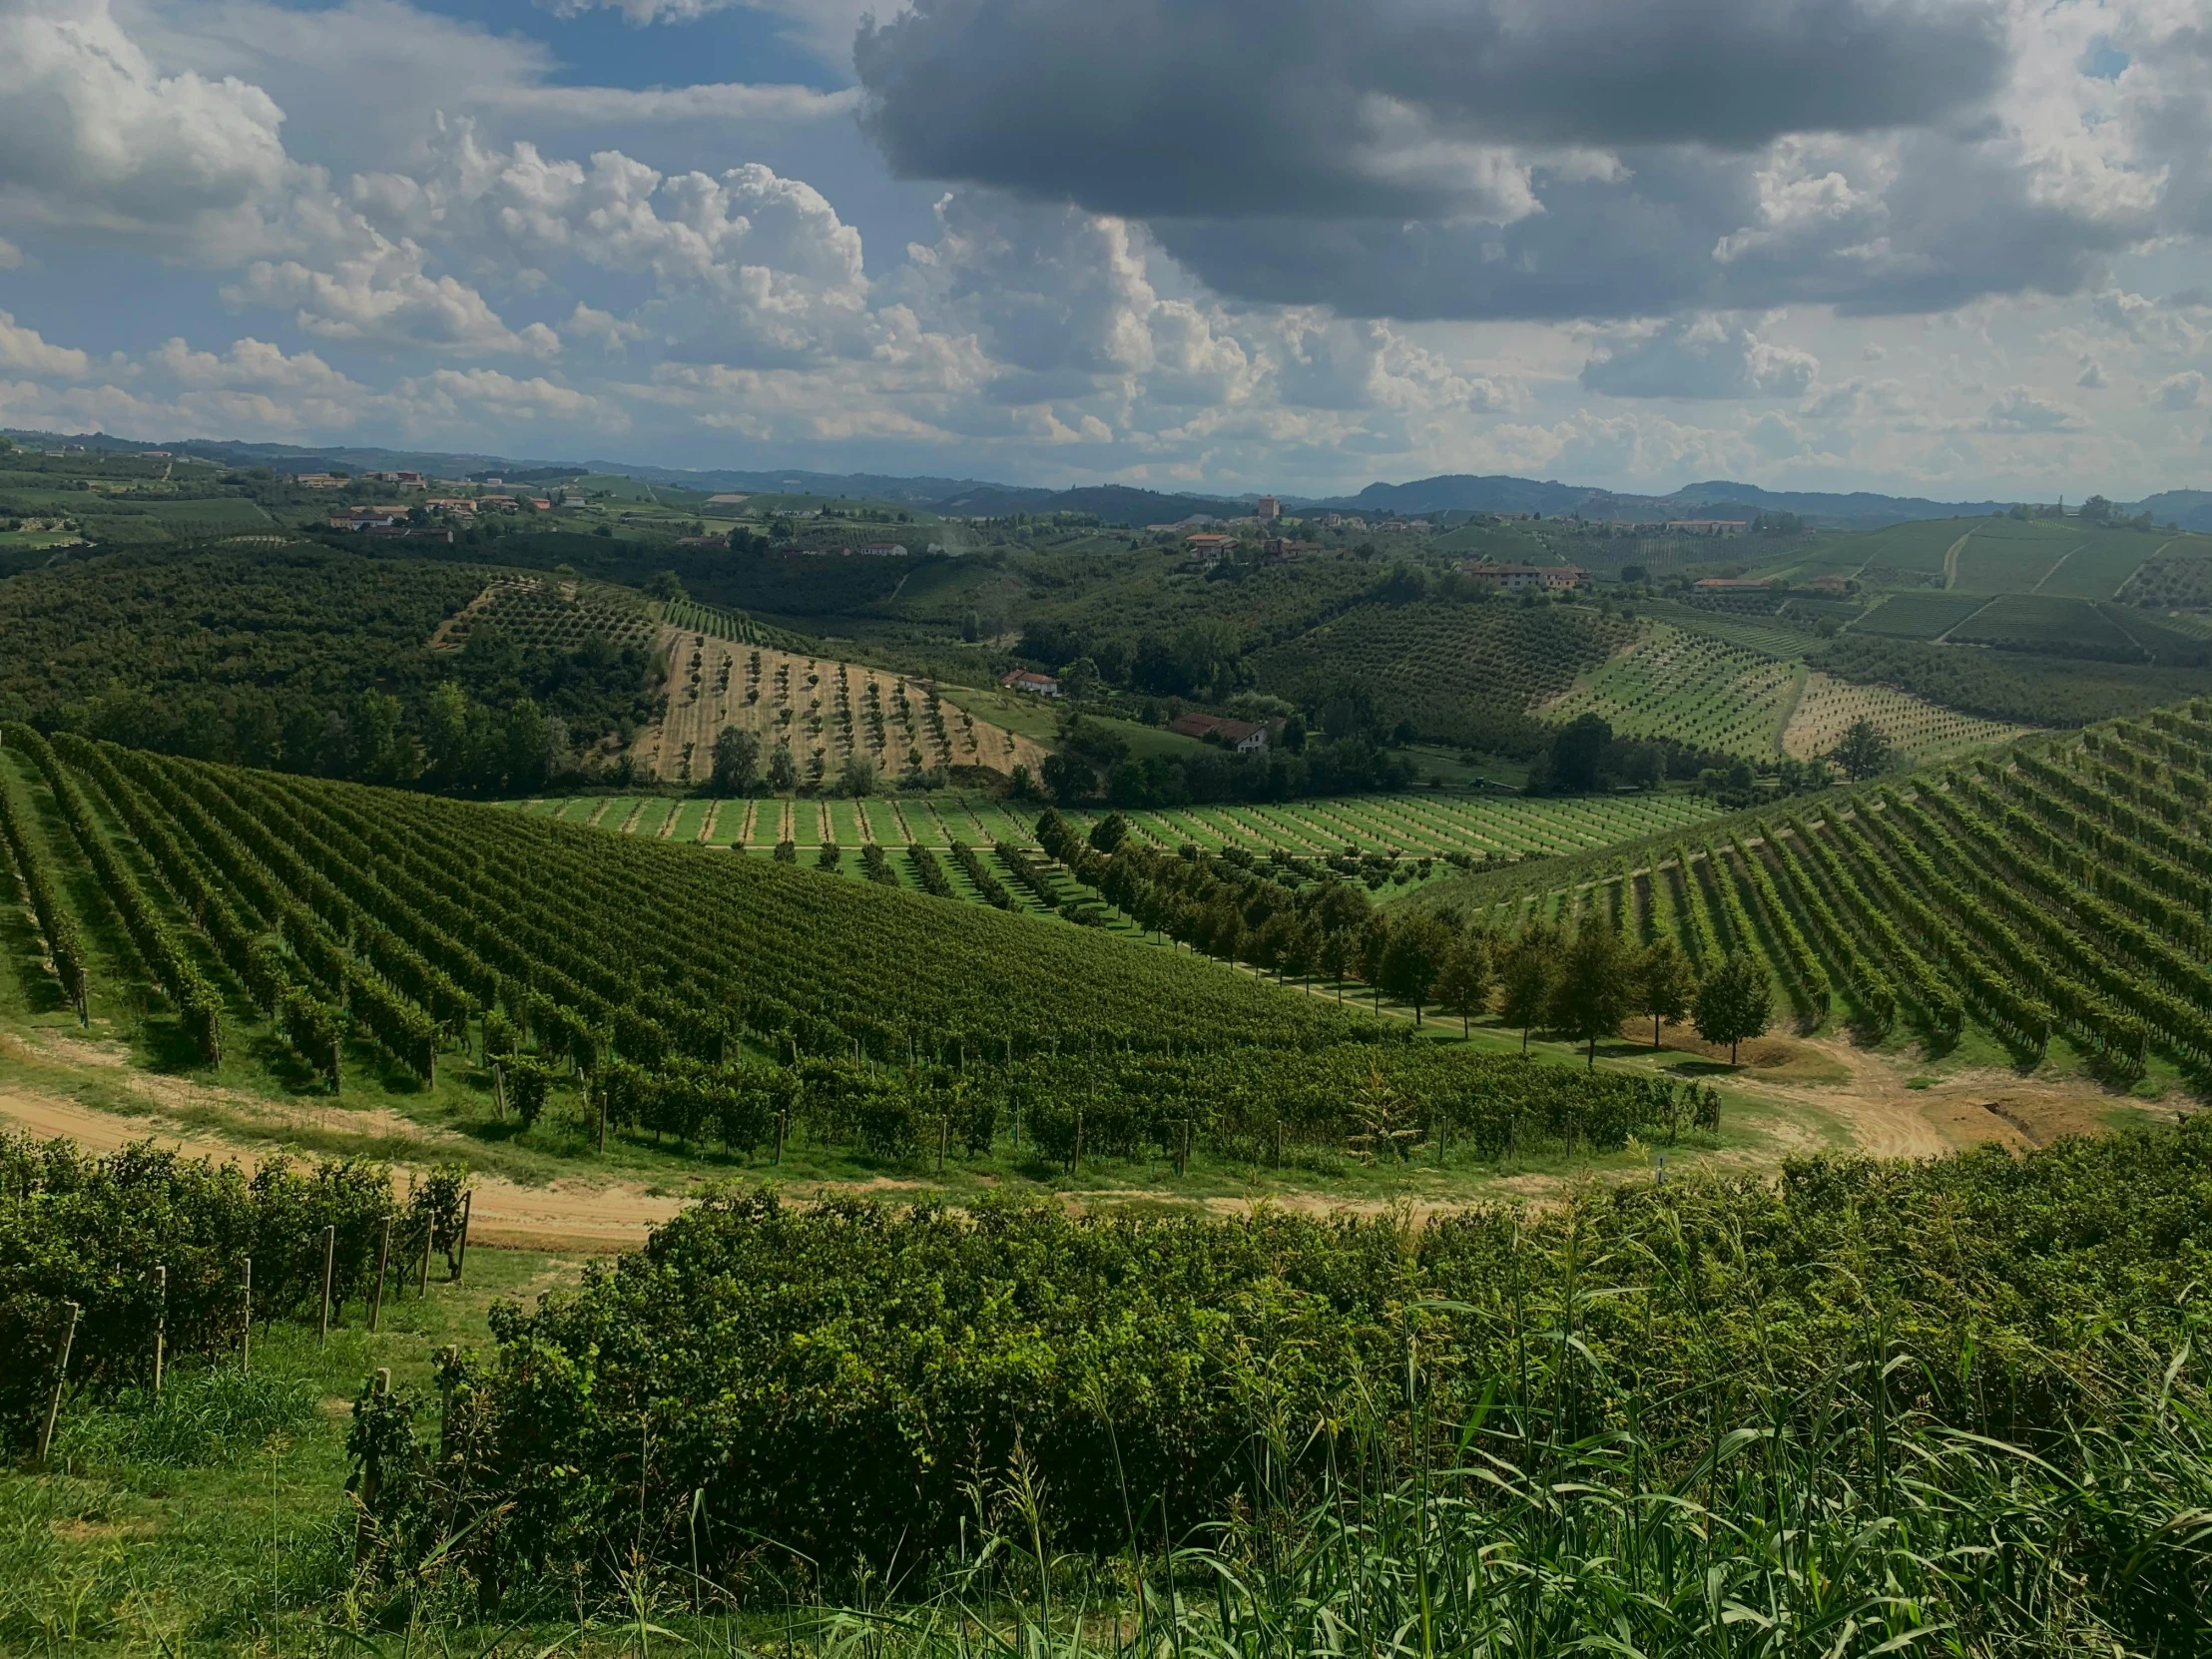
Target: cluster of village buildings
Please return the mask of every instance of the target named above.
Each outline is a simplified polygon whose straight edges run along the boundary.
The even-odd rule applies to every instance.
[[[508,491],[502,479],[490,478],[476,484],[431,478],[411,469],[363,473],[352,477],[328,473],[295,474],[293,482],[308,489],[334,489],[365,482],[388,484],[397,492],[423,492],[414,500],[373,503],[349,503],[328,513],[329,527],[368,535],[427,537],[451,541],[453,522],[470,523],[483,514],[550,511],[560,507],[582,505],[581,493],[556,489],[545,494]],[[436,515],[445,522],[424,523],[428,515]]]

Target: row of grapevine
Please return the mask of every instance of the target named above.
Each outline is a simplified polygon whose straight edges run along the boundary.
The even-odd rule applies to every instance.
[[[63,1141],[40,1143],[20,1135],[0,1135],[0,1445],[27,1437],[45,1403],[69,1304],[77,1306],[67,1374],[71,1388],[102,1393],[149,1382],[158,1332],[169,1362],[236,1354],[250,1318],[265,1330],[276,1321],[317,1316],[327,1263],[333,1307],[370,1297],[379,1271],[444,1249],[449,1273],[457,1272],[464,1183],[457,1167],[437,1170],[400,1205],[387,1167],[359,1161],[324,1161],[301,1170],[280,1159],[266,1159],[257,1171],[186,1158],[146,1143],[98,1157]]]
[[[999,910],[1012,911],[1018,907],[1011,893],[982,862],[972,846],[956,838],[950,844],[951,855],[985,903]]]
[[[12,722],[0,730],[0,740],[29,757],[45,779],[74,837],[155,980],[176,1010],[188,1037],[205,1059],[219,1059],[222,1045],[222,998],[110,841],[79,787],[45,739],[27,726]]]
[[[1484,1209],[1415,1226],[1402,1216],[1312,1218],[1275,1209],[1221,1220],[990,1202],[969,1216],[860,1201],[792,1205],[773,1194],[727,1194],[689,1211],[577,1292],[499,1317],[496,1353],[455,1362],[440,1381],[471,1403],[466,1457],[416,1443],[402,1416],[370,1516],[393,1554],[368,1565],[394,1583],[434,1563],[535,1616],[549,1564],[561,1583],[757,1582],[766,1548],[870,1567],[973,1559],[977,1469],[1035,1471],[1025,1521],[1070,1555],[1131,1552],[1130,1507],[1173,1549],[1184,1518],[1232,1514],[1325,1474],[1371,1436],[1395,1457],[1426,1442],[1479,1475],[1447,1499],[1474,1509],[1467,1574],[1486,1614],[1511,1586],[1535,1578],[1526,1624],[1453,1651],[1872,1652],[1905,1648],[1935,1613],[1957,1621],[1960,1652],[2033,1652],[2058,1629],[2096,1632],[2098,1651],[2189,1653],[2203,1613],[2142,1583],[2202,1577],[2193,1352],[2212,1118],[2186,1127],[1921,1162],[1803,1159],[1774,1179],[1590,1189],[1531,1210]],[[1729,1501],[1760,1505],[1746,1548],[1855,1561],[1875,1534],[1840,1507],[1865,1480],[1843,1415],[1872,1435],[1934,1431],[1890,1469],[1913,1503],[1904,1544],[1843,1599],[1831,1574],[1786,1605],[1805,1577],[1793,1563],[1724,1568]],[[1520,1546],[1621,1514],[1639,1529],[1676,1508],[1690,1512],[1689,1570],[1653,1591],[1659,1553],[1639,1554],[1585,1621],[1553,1623],[1568,1573]],[[1821,1488],[1804,1526],[1836,1525],[1843,1544],[1769,1529],[1769,1466],[1713,1474],[1766,1438],[1805,1437],[1806,1455],[1777,1477]],[[2111,1586],[2098,1613],[2017,1593],[2019,1563],[2055,1531],[2084,1538],[2079,1580]],[[1895,1571],[1926,1553],[1961,1562],[1949,1600],[1900,1594]],[[1350,1603],[1333,1557],[1295,1589],[1329,1609]],[[2141,1418],[2099,1418],[2117,1383],[2146,1401]],[[1299,1428],[1254,1455],[1256,1412]],[[1286,1652],[1272,1629],[1206,1651]],[[1568,1442],[1601,1448],[1606,1462],[1562,1466],[1554,1451]],[[1635,1488],[1611,1483],[1624,1455],[1655,1471]],[[1365,1486],[1328,1513],[1365,1525]],[[1995,1451],[1990,1472],[1954,1460],[1959,1444]],[[1818,1620],[1831,1624],[1811,1642],[1774,1636]],[[1854,1369],[1899,1392],[1852,1392]],[[1749,1582],[1764,1593],[1748,1608],[1724,1588]],[[1893,1635],[1882,1610],[1902,1601],[1909,1623]],[[1222,1600],[1246,1599],[1225,1566]],[[2152,1421],[2180,1424],[2162,1451]],[[1530,1533],[1539,1508],[1561,1530]]]
[[[2026,1056],[2061,1032],[2108,1079],[2139,1078],[2154,1051],[2198,1077],[2212,1070],[2212,737],[2202,705],[2091,729],[2064,743],[1980,758],[1970,766],[1830,798],[1817,814],[1804,809],[1699,846],[1689,838],[1629,875],[1641,911],[1624,916],[1634,931],[1677,938],[1696,961],[1734,945],[1762,954],[1813,1023],[1841,989],[1862,1026],[1878,1034],[1906,1016],[1940,1043],[1954,1039],[1965,1010]],[[1617,870],[1588,868],[1589,890],[1518,891],[1517,911],[1566,914],[1611,902]]]
[[[1760,825],[1761,846],[1775,862],[1783,910],[1803,916],[1830,961],[1836,964],[1863,1026],[1874,1036],[1886,1035],[1897,1017],[1897,1002],[1889,975],[1868,956],[1856,932],[1845,925],[1801,858],[1795,837],[1778,834],[1770,825]],[[1805,948],[1803,933],[1799,933],[1799,948]]]
[[[49,859],[33,829],[24,821],[11,778],[0,768],[0,839],[27,896],[55,972],[67,998],[83,1023],[89,1019],[89,966],[81,931],[63,900]]]
[[[1801,1013],[1815,1024],[1826,1017],[1832,1005],[1832,988],[1828,977],[1781,898],[1763,863],[1753,854],[1738,834],[1730,833],[1729,844],[1735,856],[1734,867],[1748,885],[1770,937],[1779,943],[1785,975]]]

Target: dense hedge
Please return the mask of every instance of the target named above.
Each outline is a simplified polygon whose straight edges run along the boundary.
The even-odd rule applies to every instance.
[[[807,1554],[827,1573],[954,1543],[972,1482],[1003,1474],[1018,1439],[1041,1477],[1047,1524],[1065,1544],[1114,1549],[1134,1519],[1156,1537],[1228,1503],[1250,1475],[1246,1454],[1263,1426],[1326,1460],[1330,1425],[1357,1418],[1412,1433],[1405,1400],[1447,1437],[1492,1385],[1540,1366],[1561,1382],[1528,1433],[1577,1441],[1625,1427],[1656,1441],[1742,1419],[1774,1385],[1808,1387],[1837,1367],[1896,1358],[1923,1418],[2038,1445],[2085,1403],[2115,1343],[2174,1340],[2212,1266],[2212,1119],[2179,1129],[2065,1143],[2018,1159],[1994,1149],[1922,1164],[1820,1159],[1790,1164],[1778,1184],[1750,1179],[1585,1191],[1543,1211],[1493,1206],[1411,1227],[1402,1217],[1315,1220],[1265,1209],[1243,1220],[1069,1215],[1055,1206],[985,1205],[970,1216],[839,1199],[802,1212],[768,1195],[720,1198],[690,1210],[569,1297],[494,1312],[495,1352],[451,1367],[442,1460],[434,1464],[386,1420],[374,1451],[384,1545],[399,1560],[435,1532],[489,1588],[546,1565],[596,1570],[615,1536],[673,1563],[696,1545],[702,1566],[727,1580],[763,1547]]]

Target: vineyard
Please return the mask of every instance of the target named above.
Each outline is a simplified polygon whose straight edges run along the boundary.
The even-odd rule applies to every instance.
[[[1493,602],[1469,604],[1368,605],[1252,658],[1262,689],[1318,707],[1343,687],[1357,685],[1388,726],[1406,722],[1421,737],[1466,746],[1507,746],[1526,730],[1525,712],[1566,689],[1583,671],[1603,662],[1627,640],[1630,623],[1585,608]]]
[[[917,777],[933,769],[982,769],[1008,776],[1017,765],[1039,773],[1045,752],[1035,741],[974,717],[926,681],[731,637],[745,631],[695,606],[683,624],[665,623],[657,637],[668,668],[666,716],[638,736],[631,752],[642,776],[674,784],[703,782],[711,772],[714,741],[725,727],[736,727],[757,737],[765,766],[779,749],[788,751],[795,779],[815,786],[837,779],[851,761],[862,761],[884,780]]]
[[[800,1209],[757,1195],[700,1205],[573,1295],[495,1314],[491,1354],[446,1362],[442,1447],[408,1425],[428,1399],[364,1403],[373,1561],[394,1585],[447,1550],[476,1594],[614,1579],[601,1539],[621,1537],[631,1571],[732,1587],[756,1581],[764,1551],[837,1564],[940,1559],[974,1599],[924,1607],[932,1625],[1004,1595],[1038,1618],[1034,1557],[1049,1547],[1144,1575],[1096,1586],[1110,1620],[1158,1620],[1198,1650],[1290,1656],[1361,1631],[1365,1652],[1433,1615],[1439,1654],[1608,1650],[1875,1656],[1942,1620],[1967,1654],[2043,1651],[2053,1623],[2111,1638],[2099,1651],[2182,1655],[2206,1633],[2204,1401],[2190,1292],[2209,1266],[2200,1192],[2212,1164],[2212,1123],[2006,1156],[1996,1151],[1916,1165],[1808,1159],[1773,1182],[1644,1185],[1535,1210],[1481,1209],[1419,1228],[1397,1219],[1164,1219],[990,1203],[968,1219],[853,1201]],[[1800,1640],[1740,1644],[1754,1602],[1766,1632]],[[1207,1546],[1169,1560],[1194,1522]],[[1817,1566],[1820,1597],[1790,1591]]]
[[[1729,752],[1760,760],[1773,758],[1803,672],[1796,663],[1669,624],[1648,622],[1625,649],[1540,707],[1544,719],[1563,722],[1588,713],[1605,718],[1617,736],[1632,738],[1673,737],[1696,749]]]
[[[1347,873],[1402,884],[1451,867],[1574,853],[1693,825],[1718,810],[1702,797],[1671,795],[1606,798],[1408,795],[1136,811],[1123,814],[1138,841],[1172,851],[1187,843],[1209,853],[1228,849],[1329,861]],[[962,843],[989,849],[1035,845],[1034,812],[992,798],[954,795],[863,799],[763,799],[718,801],[607,797],[517,803],[522,812],[633,835],[771,851],[785,843],[812,854],[829,845],[847,855],[835,866],[850,875],[868,873],[862,861],[869,846],[947,852]],[[934,892],[918,859],[891,859],[891,880],[917,890]],[[1065,816],[1086,830],[1107,815],[1099,810],[1065,809]],[[992,901],[974,882],[954,882],[953,896]]]
[[[2212,706],[2201,703],[2099,727],[2061,745],[2022,749],[1759,817],[1714,836],[1689,832],[1659,856],[1623,857],[1572,886],[1541,890],[1541,870],[1482,905],[1483,878],[1435,889],[1434,902],[1476,901],[1478,914],[1505,929],[1539,916],[1562,921],[1602,914],[1640,938],[1672,937],[1701,969],[1734,950],[1759,958],[1802,1023],[1849,1022],[1874,1038],[1900,1028],[1946,1047],[1969,1017],[2027,1061],[2061,1038],[2098,1074],[2121,1084],[2141,1077],[2154,1055],[2203,1086],[2212,1070]]]
[[[1782,735],[1782,750],[1800,761],[1831,754],[1854,722],[1867,719],[1899,755],[1914,764],[1931,763],[2019,738],[2027,733],[2027,727],[1982,720],[1886,687],[1854,685],[1820,672],[1811,672]]]
[[[870,881],[825,881],[809,871],[415,796],[178,761],[8,726],[0,757],[9,856],[23,874],[63,996],[83,1001],[87,932],[110,936],[93,976],[129,958],[159,998],[158,1016],[203,1064],[236,1050],[268,1051],[278,1072],[342,1090],[350,1080],[463,1078],[482,1111],[556,1117],[581,1139],[634,1132],[750,1157],[795,1135],[896,1161],[948,1144],[1055,1164],[1096,1158],[1341,1154],[1378,1100],[1440,1159],[1569,1144],[1609,1148],[1712,1120],[1712,1109],[1667,1080],[1569,1071],[1415,1044],[1346,1011],[1156,946],[886,890],[887,856],[859,860]],[[962,840],[950,851],[975,889],[1057,901],[1063,892],[1034,857],[994,845],[994,871]]]
[[[1911,590],[1890,595],[1877,608],[1851,625],[1854,633],[1896,638],[1933,641],[1940,638],[1988,603],[1988,595],[1933,590]]]

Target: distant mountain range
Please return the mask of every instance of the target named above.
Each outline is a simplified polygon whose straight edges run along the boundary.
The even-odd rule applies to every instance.
[[[1165,493],[1119,485],[1092,485],[1058,490],[943,477],[822,473],[804,470],[678,469],[606,459],[556,464],[480,454],[336,446],[322,448],[193,439],[150,445],[105,436],[10,433],[24,440],[66,441],[121,449],[160,447],[288,472],[327,470],[416,470],[452,478],[490,472],[519,477],[576,470],[625,474],[648,482],[693,489],[846,496],[967,517],[1083,512],[1123,526],[1173,522],[1199,514],[1231,516],[1248,512],[1258,496]],[[1869,528],[1918,519],[1988,514],[2011,503],[1998,501],[1952,502],[1879,494],[1772,491],[1748,483],[1720,480],[1693,483],[1666,495],[1640,495],[1507,475],[1446,474],[1404,483],[1375,483],[1352,495],[1324,497],[1281,496],[1285,508],[1382,515],[1431,515],[1449,512],[1525,513],[1645,522],[1694,517],[1746,517],[1761,510],[1792,513],[1822,527]],[[2212,532],[2212,490],[2171,490],[2130,505],[2130,512],[2149,508],[2157,522]]]

